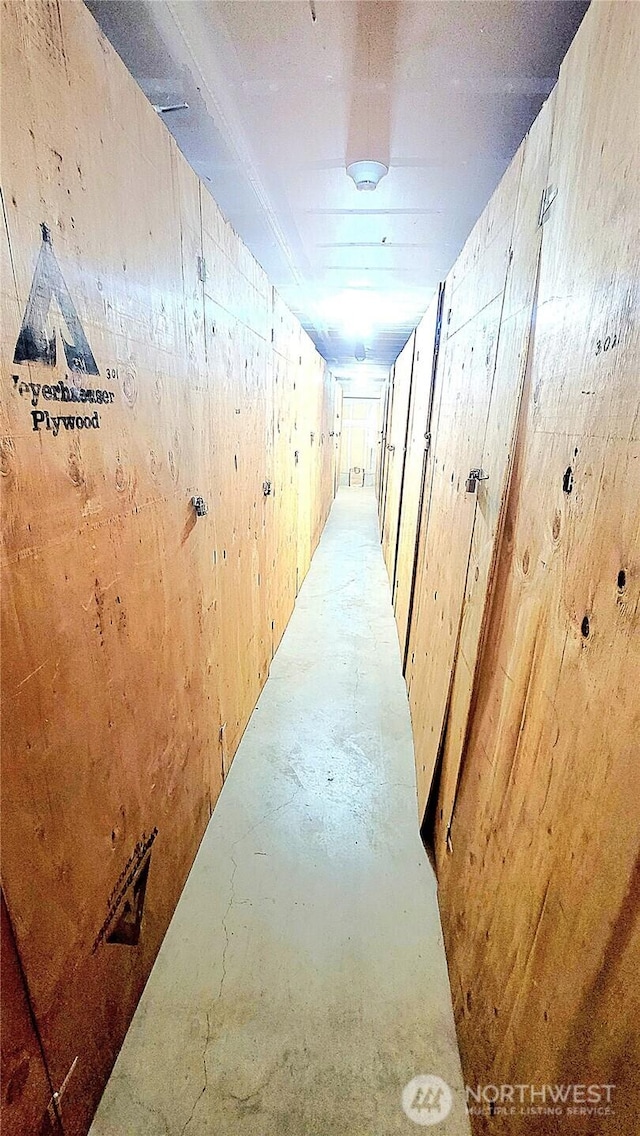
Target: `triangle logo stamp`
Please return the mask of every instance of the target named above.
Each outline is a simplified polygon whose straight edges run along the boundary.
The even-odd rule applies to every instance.
[[[122,898],[119,909],[105,937],[107,943],[135,946],[139,943],[151,853],[150,849],[138,869],[132,882]]]
[[[57,361],[57,335],[61,338],[68,368],[72,371],[95,375],[100,374],[96,362],[53,249],[50,231],[44,222],[41,226],[42,241],[24,314],[14,353],[14,363],[39,363],[53,367]],[[56,302],[66,331],[66,337],[61,324],[56,326],[49,317],[53,298]]]

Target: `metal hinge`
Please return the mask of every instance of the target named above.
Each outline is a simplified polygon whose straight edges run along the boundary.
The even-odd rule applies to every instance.
[[[62,1120],[61,1109],[61,1100],[68,1085],[70,1079],[74,1071],[79,1058],[76,1056],[59,1089],[53,1093],[47,1108],[47,1112],[51,1121],[54,1125]]]
[[[201,282],[205,283],[207,278],[207,274],[206,261],[204,257],[200,255],[198,255],[197,259],[198,277]]]
[[[539,226],[543,225],[547,217],[548,212],[558,193],[557,185],[551,184],[545,188],[542,194],[539,212],[538,221]]]

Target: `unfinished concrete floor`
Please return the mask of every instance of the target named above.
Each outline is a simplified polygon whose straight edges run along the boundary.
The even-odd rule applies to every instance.
[[[438,1074],[453,1089],[453,1109],[433,1130],[451,1136],[469,1133],[433,874],[418,835],[411,731],[388,584],[379,544],[374,496],[370,490],[342,489],[338,497],[262,695],[241,744],[92,1127],[92,1136],[383,1136],[420,1130],[401,1108],[402,1087],[418,1074]]]

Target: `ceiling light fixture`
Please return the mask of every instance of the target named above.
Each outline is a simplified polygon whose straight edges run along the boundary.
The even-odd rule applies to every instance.
[[[380,162],[371,160],[356,161],[347,166],[346,172],[351,177],[359,191],[371,191],[375,190],[379,182],[388,172],[388,166]]]

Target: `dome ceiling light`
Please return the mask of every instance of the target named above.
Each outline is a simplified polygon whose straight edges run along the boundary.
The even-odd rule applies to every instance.
[[[356,161],[347,166],[346,172],[353,180],[356,186],[359,191],[371,191],[375,190],[379,182],[388,172],[388,166],[380,162],[371,160]]]

